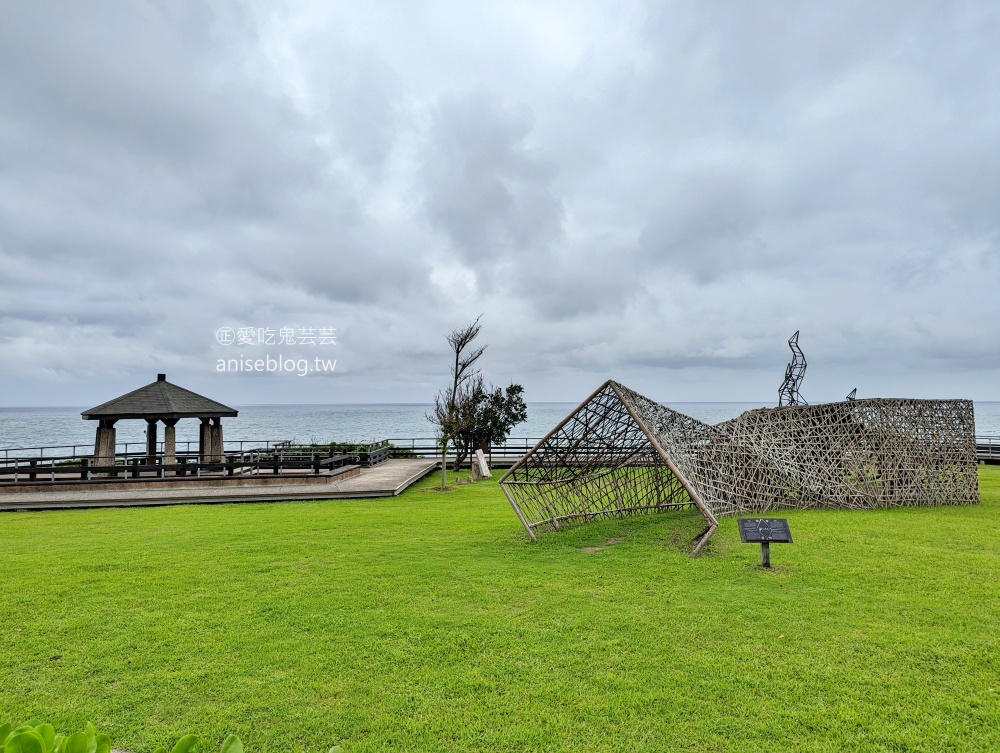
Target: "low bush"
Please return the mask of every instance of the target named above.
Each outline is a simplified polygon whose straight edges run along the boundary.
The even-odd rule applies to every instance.
[[[0,753],[111,753],[111,738],[107,735],[98,733],[92,723],[88,723],[83,731],[67,735],[56,733],[55,728],[50,724],[32,721],[15,728],[9,723],[0,725]],[[185,735],[175,744],[169,753],[188,753],[200,739],[195,735]],[[220,753],[243,753],[243,746],[239,737],[230,734],[223,743]],[[328,753],[343,753],[341,746],[334,746]],[[153,753],[168,753],[167,747],[159,746]]]

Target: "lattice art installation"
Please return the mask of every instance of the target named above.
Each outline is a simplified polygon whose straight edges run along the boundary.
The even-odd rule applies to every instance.
[[[532,540],[537,530],[558,529],[566,523],[692,506],[706,518],[706,529],[692,554],[697,553],[716,529],[718,516],[763,513],[782,508],[870,508],[979,503],[972,401],[962,400],[869,399],[753,410],[728,421],[711,426],[665,407],[613,381],[607,381],[503,476],[500,485]]]
[[[793,355],[792,361],[787,365],[784,380],[779,390],[779,406],[792,405],[803,405],[807,404],[800,394],[800,387],[804,377],[807,365],[804,355],[798,343],[799,330],[787,341]]]

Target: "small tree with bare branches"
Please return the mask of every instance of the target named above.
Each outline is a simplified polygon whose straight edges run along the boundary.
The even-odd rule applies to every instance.
[[[441,391],[435,396],[434,412],[427,418],[436,425],[442,454],[441,489],[446,487],[447,451],[450,443],[458,436],[473,413],[476,401],[483,388],[481,375],[475,365],[486,349],[486,345],[473,347],[473,342],[480,333],[480,315],[474,322],[466,327],[453,330],[446,338],[454,356],[451,372],[452,380],[450,388]]]

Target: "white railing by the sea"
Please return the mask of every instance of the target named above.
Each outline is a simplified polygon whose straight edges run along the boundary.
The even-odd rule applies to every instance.
[[[985,436],[976,436],[976,445],[977,459],[982,462],[1000,463],[1000,436],[994,435],[989,435]]]

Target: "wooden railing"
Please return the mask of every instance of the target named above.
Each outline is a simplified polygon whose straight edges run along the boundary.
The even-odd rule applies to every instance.
[[[436,438],[392,438],[385,440],[391,447],[390,451],[393,457],[424,457],[429,458],[440,457],[442,447]],[[502,444],[492,446],[487,454],[495,459],[515,459],[525,454],[539,442],[540,438],[509,438]],[[449,455],[453,450],[449,446]]]
[[[206,475],[225,476],[274,474],[295,475],[318,475],[323,472],[349,465],[359,465],[359,456],[344,454],[330,455],[322,453],[293,453],[285,454],[268,451],[228,454],[220,461],[203,461],[196,455],[178,455],[174,463],[165,463],[162,455],[151,459],[141,456],[116,456],[116,463],[104,465],[94,464],[91,458],[59,457],[19,459],[0,464],[0,484],[45,481],[128,479],[177,477],[198,478]]]
[[[989,463],[1000,463],[1000,436],[976,436],[976,442],[977,460]]]
[[[0,483],[51,481],[71,479],[165,477],[198,477],[204,474],[242,475],[299,470],[316,473],[330,465],[330,458],[350,458],[353,464],[370,467],[395,457],[439,458],[440,446],[434,437],[386,439],[366,444],[339,443],[299,445],[290,440],[232,440],[225,443],[224,461],[208,462],[199,457],[196,442],[178,442],[174,463],[163,464],[162,442],[158,444],[158,454],[152,458],[147,457],[145,445],[140,443],[119,443],[114,463],[95,465],[91,445],[59,445],[29,448],[0,449]],[[491,448],[489,455],[492,461],[511,462],[526,453],[539,440],[531,438],[515,438]]]
[[[9,460],[30,458],[43,459],[66,459],[92,457],[94,449],[94,443],[81,444],[51,445],[0,449],[0,464]],[[225,453],[242,453],[254,450],[278,450],[293,444],[292,440],[224,440],[224,449]],[[146,442],[116,442],[116,456],[144,456],[146,452]],[[176,455],[194,455],[198,453],[199,444],[198,440],[183,440],[175,443]],[[157,445],[157,454],[162,455],[164,451],[164,444],[161,440]]]

